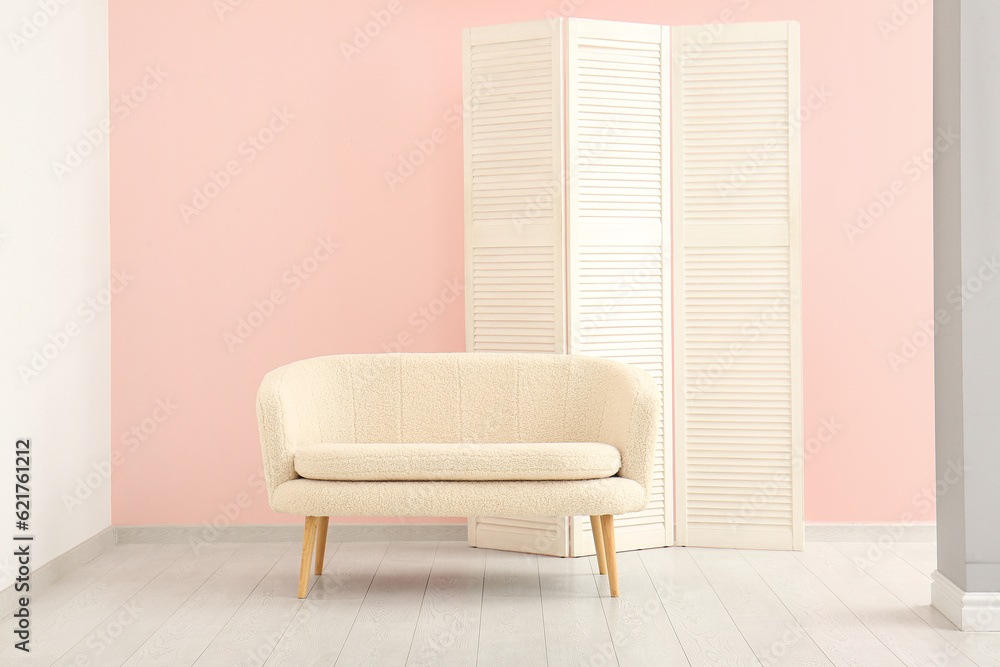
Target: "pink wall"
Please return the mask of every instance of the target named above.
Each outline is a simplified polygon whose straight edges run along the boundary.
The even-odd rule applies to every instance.
[[[931,177],[909,161],[931,143],[931,8],[892,18],[893,0],[672,0],[472,1],[263,2],[255,0],[110,2],[112,265],[136,276],[112,307],[113,522],[119,524],[263,523],[296,520],[270,512],[259,480],[261,464],[254,411],[254,394],[264,372],[292,360],[329,353],[377,352],[402,339],[406,351],[464,350],[462,299],[444,303],[463,270],[462,138],[452,108],[461,103],[461,27],[545,18],[547,10],[576,16],[664,24],[795,19],[801,23],[803,102],[814,89],[830,93],[802,124],[803,182],[805,421],[811,452],[806,465],[806,519],[813,521],[882,521],[933,520],[933,506],[916,496],[933,487],[932,353],[918,327],[931,312]],[[439,127],[444,138],[425,162],[391,192],[384,174]],[[850,229],[860,207],[878,208],[878,194],[898,180],[894,202],[865,228]],[[374,11],[387,24],[348,60],[341,47],[371,20]],[[902,351],[904,336],[916,344]]]

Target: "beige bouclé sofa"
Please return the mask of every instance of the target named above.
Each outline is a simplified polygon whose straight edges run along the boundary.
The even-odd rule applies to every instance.
[[[306,517],[298,596],[305,597],[314,548],[316,575],[322,573],[329,516],[591,516],[601,573],[608,573],[612,595],[618,595],[612,515],[642,510],[648,503],[652,481],[656,433],[660,412],[660,392],[651,377],[639,368],[611,360],[576,355],[475,353],[405,353],[401,354],[335,355],[297,361],[267,373],[257,395],[257,410],[269,502],[273,510]]]

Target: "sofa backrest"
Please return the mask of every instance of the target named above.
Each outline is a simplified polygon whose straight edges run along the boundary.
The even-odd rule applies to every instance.
[[[282,393],[296,408],[301,442],[428,443],[601,441],[608,393],[635,388],[637,369],[603,359],[573,355],[461,353],[443,354],[404,353],[400,354],[336,355],[303,360],[277,369]]]

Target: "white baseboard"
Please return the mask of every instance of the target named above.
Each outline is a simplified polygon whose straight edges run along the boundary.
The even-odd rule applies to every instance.
[[[36,596],[53,582],[68,573],[96,557],[115,544],[115,528],[110,526],[34,570],[30,573],[31,595]],[[21,594],[16,591],[13,583],[0,591],[0,618],[14,611],[16,600]]]
[[[882,524],[864,523],[807,523],[805,527],[805,541],[810,542],[879,542],[887,539],[893,542],[936,542],[936,523],[886,523]]]
[[[303,524],[286,524],[234,525],[217,528],[210,526],[115,526],[116,544],[141,543],[188,543],[192,544],[218,542],[294,542],[303,540]],[[375,524],[330,524],[328,540],[336,542],[375,541],[464,541],[468,538],[466,524],[405,524],[397,523]]]
[[[932,605],[962,631],[981,631],[995,632],[1000,631],[1000,592],[966,592],[937,570],[932,575]]]

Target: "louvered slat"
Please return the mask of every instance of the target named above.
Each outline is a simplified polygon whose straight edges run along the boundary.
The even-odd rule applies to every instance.
[[[798,130],[790,122],[798,103],[798,38],[796,24],[724,25],[711,43],[699,42],[700,29],[673,29],[674,189],[675,270],[675,379],[678,506],[677,542],[682,545],[789,549],[802,547],[801,426],[801,343],[799,227]]]

